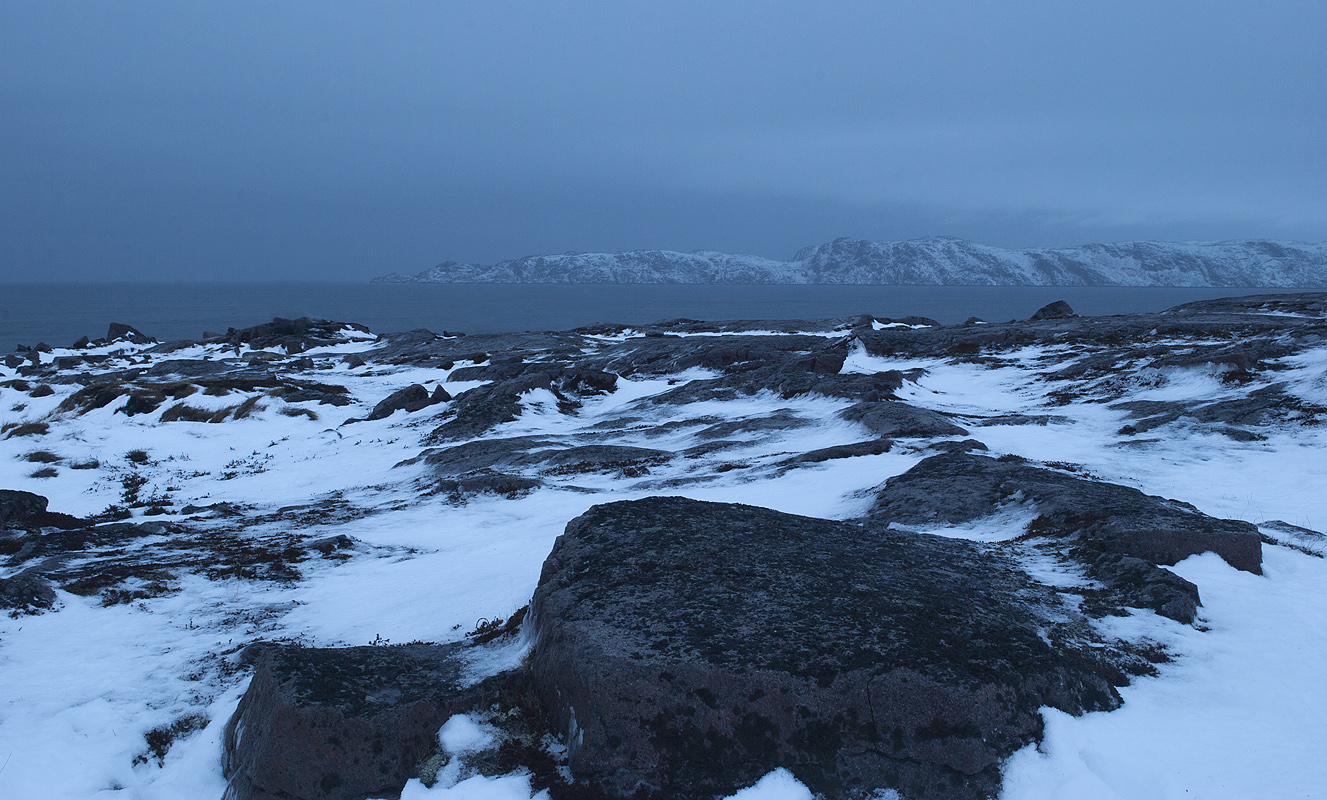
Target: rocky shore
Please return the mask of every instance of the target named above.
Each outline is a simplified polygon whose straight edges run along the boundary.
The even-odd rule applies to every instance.
[[[38,747],[85,748],[98,784],[223,793],[227,799],[425,797],[469,781],[521,779],[524,796],[725,798],[781,769],[818,797],[994,798],[1006,791],[1011,759],[1045,742],[1048,714],[1118,713],[1137,680],[1167,682],[1194,636],[1209,636],[1205,585],[1184,566],[1214,557],[1233,575],[1264,576],[1268,552],[1320,566],[1324,537],[1313,529],[1327,405],[1327,293],[1200,301],[1157,314],[1086,318],[1058,302],[1017,321],[943,326],[925,318],[710,322],[679,319],[636,328],[608,323],[569,331],[474,336],[425,330],[378,334],[352,323],[287,319],[165,344],[124,323],[67,347],[22,346],[0,366],[0,570],[0,678],[19,698],[0,714],[0,743],[23,761],[6,780],[29,781],[47,765]],[[42,691],[41,660],[98,619],[120,633],[71,673],[63,700]],[[38,720],[63,713],[86,735],[53,730]],[[447,730],[467,725],[482,734],[463,747]]]

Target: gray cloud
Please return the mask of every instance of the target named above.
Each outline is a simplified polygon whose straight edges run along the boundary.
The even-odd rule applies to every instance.
[[[887,239],[944,233],[1017,247],[1132,238],[1327,238],[1327,158],[1319,141],[1327,116],[1327,56],[1318,39],[1327,27],[1327,7],[1315,2],[1052,3],[726,2],[647,4],[579,1],[558,4],[504,2],[351,4],[11,3],[0,7],[0,212],[0,266],[4,279],[305,278],[359,279],[390,270],[418,270],[444,259],[490,261],[534,252],[652,247],[728,249],[785,257],[798,247],[842,235]]]

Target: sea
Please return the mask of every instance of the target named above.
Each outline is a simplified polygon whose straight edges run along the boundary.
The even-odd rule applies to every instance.
[[[1193,300],[1294,291],[1281,289],[1094,287],[811,285],[599,285],[391,284],[300,282],[296,283],[205,283],[0,284],[0,354],[20,344],[68,346],[83,336],[103,337],[110,322],[127,323],[162,341],[186,339],[270,321],[274,317],[296,318],[303,316],[361,323],[378,333],[427,328],[436,332],[485,333],[562,330],[595,323],[642,324],[679,317],[701,320],[766,319],[822,319],[868,313],[880,318],[923,316],[951,325],[975,317],[989,322],[1026,318],[1052,300],[1065,300],[1079,314],[1094,316],[1158,311]]]

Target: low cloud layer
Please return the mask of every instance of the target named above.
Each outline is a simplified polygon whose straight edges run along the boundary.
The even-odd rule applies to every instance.
[[[888,240],[941,233],[1006,246],[1066,245],[1096,240],[1270,238],[1327,240],[1327,159],[1319,140],[1327,115],[1326,8],[1317,3],[1127,2],[1088,8],[1060,3],[735,3],[628,4],[578,1],[574,3],[408,3],[374,7],[328,4],[7,4],[0,12],[0,208],[0,264],[5,280],[139,280],[361,279],[393,270],[414,271],[446,259],[488,262],[530,253],[658,247],[723,249],[786,258],[797,248],[843,235]]]

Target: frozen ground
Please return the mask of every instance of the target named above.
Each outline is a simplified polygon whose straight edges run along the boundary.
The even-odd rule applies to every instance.
[[[341,344],[294,355],[212,344],[164,354],[131,344],[40,355],[43,364],[96,352],[109,361],[60,369],[58,381],[0,366],[0,486],[45,495],[53,511],[84,517],[105,514],[160,524],[155,535],[70,556],[64,567],[124,574],[76,594],[61,588],[54,610],[0,618],[0,798],[221,797],[220,734],[248,680],[236,654],[256,640],[287,640],[322,646],[457,641],[481,619],[508,615],[529,601],[546,555],[567,521],[599,502],[664,494],[755,505],[840,520],[864,514],[873,488],[934,452],[935,439],[897,438],[888,453],[793,464],[803,453],[874,438],[864,427],[835,416],[853,401],[810,394],[785,398],[772,393],[688,403],[653,403],[651,397],[718,373],[698,366],[673,375],[636,374],[567,413],[547,389],[522,394],[523,413],[483,437],[544,436],[557,447],[607,443],[665,450],[671,455],[642,469],[555,470],[536,463],[515,469],[544,485],[515,495],[430,492],[431,468],[416,459],[454,402],[358,423],[385,396],[414,383],[456,395],[486,382],[451,378],[471,361],[422,365],[374,361],[379,341],[349,334]],[[1208,514],[1254,522],[1281,545],[1265,545],[1263,576],[1238,572],[1211,554],[1191,557],[1174,569],[1202,591],[1200,621],[1190,627],[1144,612],[1103,622],[1109,635],[1162,642],[1175,659],[1123,690],[1123,709],[1075,718],[1048,709],[1046,741],[1020,752],[1007,765],[1004,798],[1293,798],[1327,796],[1327,696],[1319,673],[1327,658],[1327,566],[1316,530],[1327,524],[1327,429],[1311,416],[1265,420],[1246,441],[1188,416],[1131,436],[1119,432],[1136,418],[1111,404],[1117,400],[1199,403],[1244,397],[1274,383],[1309,407],[1327,406],[1327,344],[1299,348],[1245,382],[1224,381],[1221,365],[1158,367],[1139,362],[1111,374],[1052,380],[1046,376],[1084,356],[1081,345],[1015,346],[986,359],[872,355],[853,343],[843,373],[921,370],[895,396],[949,416],[997,454],[1012,454],[1193,504]],[[287,381],[345,386],[345,406],[287,399],[264,387],[198,390],[179,401],[209,414],[251,403],[247,415],[218,422],[162,420],[176,399],[146,413],[124,414],[129,394],[89,411],[62,410],[82,384],[113,368],[150,368],[170,360],[240,361],[258,356]],[[515,775],[410,784],[403,797],[528,798],[529,779]],[[978,525],[934,531],[992,542],[1016,537],[1033,510],[1012,508]],[[746,800],[810,797],[790,773],[779,771],[736,796]],[[694,450],[715,424],[773,418],[793,420],[786,428],[728,428],[719,448]],[[584,352],[630,345],[634,332],[582,336]],[[338,535],[350,540],[324,554],[314,543]],[[0,579],[31,565],[0,565]],[[1161,342],[1179,351],[1192,341]]]

